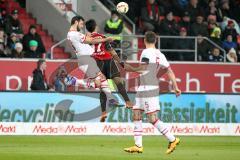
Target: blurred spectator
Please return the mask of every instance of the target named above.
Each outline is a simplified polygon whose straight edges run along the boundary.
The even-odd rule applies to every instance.
[[[186,7],[188,5],[188,1],[190,0],[177,0],[178,3],[182,9]]]
[[[160,17],[162,13],[158,5],[155,1],[156,0],[147,0],[146,4],[147,5],[142,8],[141,9],[141,16],[140,16],[142,23],[144,32],[145,31],[154,31],[158,33],[159,33]]]
[[[232,10],[234,17],[235,20],[240,23],[240,11],[239,13],[240,9],[240,1],[238,0],[232,0],[231,3],[232,3],[231,7],[232,5]]]
[[[240,35],[240,29],[238,24],[237,21],[236,21],[233,19],[227,18],[229,17],[224,17],[223,21],[221,23],[221,27],[223,31],[228,27],[229,24],[230,26],[233,21],[234,25],[233,25],[238,35],[239,33]]]
[[[218,27],[216,23],[212,24],[209,24],[209,28],[210,32],[209,30],[210,35],[210,39],[216,44],[219,46],[223,45],[222,44],[221,37],[221,31],[220,27]]]
[[[34,40],[38,42],[38,46],[37,51],[41,53],[45,53],[46,51],[40,35],[37,32],[36,27],[35,25],[31,25],[29,28],[29,32],[26,34],[24,36],[22,41],[24,50],[26,51],[30,51],[29,42],[32,40]]]
[[[18,40],[20,39],[18,39],[16,34],[15,33],[11,33],[10,37],[8,38],[7,45],[8,49],[11,50],[15,48],[15,44],[20,41]]]
[[[114,9],[111,14],[111,18],[107,20],[104,28],[105,33],[111,34],[112,37],[113,35],[114,41],[117,46],[114,47],[118,48],[120,47],[120,42],[122,39],[121,35],[123,30],[123,22],[121,18],[120,18],[118,13]]]
[[[209,52],[211,49],[210,45],[209,45],[208,41],[203,38],[202,35],[198,35],[197,38],[197,46],[198,60],[201,61],[208,61],[209,53]]]
[[[11,56],[6,52],[4,44],[1,42],[0,43],[0,57],[2,58],[6,58]]]
[[[54,77],[54,82],[55,90],[60,92],[63,91],[67,91],[67,86],[64,81],[68,74],[64,66],[60,66],[58,70],[55,79]]]
[[[236,63],[238,60],[237,53],[236,55],[236,50],[233,48],[232,48],[228,51],[227,55],[227,59],[229,62]]]
[[[169,11],[166,12],[166,16],[164,20],[162,21],[160,29],[161,29],[161,35],[178,35],[179,31],[178,30],[178,25],[174,19],[173,14],[173,12],[169,10]]]
[[[191,34],[192,36],[196,36],[200,34],[200,35],[207,36],[208,36],[208,29],[207,24],[204,23],[204,18],[202,14],[200,14],[202,13],[198,14],[196,18],[196,22],[192,24],[191,29]]]
[[[233,21],[231,19],[230,21],[229,19],[228,24],[223,33],[223,38],[222,36],[223,40],[227,40],[226,39],[228,35],[232,35],[232,38],[234,42],[237,42],[237,34],[238,36],[236,29],[235,30],[235,25]]]
[[[221,6],[220,8],[221,12],[221,16],[223,20],[223,16],[224,17],[234,18],[233,12],[232,12],[230,7],[229,0],[221,0],[221,4],[220,2]]]
[[[184,0],[156,0],[158,3],[161,9],[163,14],[167,14],[165,13],[169,10],[172,10],[174,15],[180,16],[183,10],[184,10],[183,5],[182,7],[179,3],[179,1],[181,1],[184,3],[183,1],[186,1]]]
[[[180,27],[180,32],[179,34],[180,38],[175,40],[177,41],[174,44],[174,49],[183,50],[193,50],[194,45],[193,42],[195,42],[191,39],[187,39],[186,36],[187,36],[187,32],[186,28],[182,27],[181,29]],[[192,52],[176,52],[175,54],[174,52],[176,59],[174,60],[187,61],[193,61],[194,59],[194,53]]]
[[[91,87],[95,86],[94,82],[88,81],[90,80],[85,81],[81,79],[77,79],[76,77],[72,76],[69,74],[68,73],[65,67],[64,66],[60,66],[58,70],[55,79],[54,77],[54,82],[55,90],[58,91],[67,91],[67,88],[70,87],[80,86],[83,87]]]
[[[209,16],[208,14],[207,20],[208,24],[216,24],[217,22],[216,16],[211,14]]]
[[[182,27],[186,28],[186,29],[188,33],[188,35],[191,33],[189,33],[191,30],[191,21],[190,16],[188,12],[189,11],[185,11],[182,16],[181,21],[180,20],[179,25],[180,29]]]
[[[198,0],[189,0],[189,3],[187,7],[187,11],[188,11],[191,18],[192,23],[194,20],[195,20],[199,13],[203,13],[203,10],[198,3],[199,3]],[[202,15],[203,17],[205,16],[203,15]]]
[[[216,20],[218,21],[222,21],[221,12],[221,11],[217,6],[217,0],[209,0],[208,5],[208,6],[205,11],[206,15],[212,15],[216,16]]]
[[[212,50],[212,51],[208,58],[208,61],[215,62],[224,62],[224,57],[220,54],[220,50],[219,49],[214,47]]]
[[[175,36],[179,35],[178,25],[177,24],[173,17],[173,12],[171,11],[167,11],[166,13],[166,17],[162,22],[160,28],[160,34],[163,35],[171,36]],[[172,43],[172,39],[166,38],[162,38],[160,42],[161,42],[161,48],[171,48],[175,45]],[[175,55],[174,54],[169,52],[170,53],[166,54],[167,58],[170,60],[172,60],[176,59]]]
[[[173,17],[173,15],[172,11],[168,11],[166,12],[166,16],[165,18],[162,22],[160,28],[160,34],[163,35],[171,36],[175,36],[179,35],[179,33],[178,26]],[[172,39],[166,38],[162,38],[160,42],[161,42],[161,48],[172,48],[176,45],[174,43],[173,45]],[[174,53],[168,52],[166,55],[169,60],[174,60],[176,59],[176,55]]]
[[[23,46],[22,43],[18,42],[15,44],[15,48],[12,50],[11,55],[12,58],[24,58]]]
[[[140,18],[137,17],[140,17],[141,13],[141,9],[143,4],[143,2],[145,7],[145,2],[144,4],[143,0],[132,0],[127,2],[129,6],[130,9],[129,10],[127,13],[127,16],[135,22]],[[121,2],[121,0],[118,1]]]
[[[0,28],[0,43],[3,43],[4,45],[4,49],[7,45],[7,36],[2,28]]]
[[[37,50],[38,46],[38,42],[34,40],[31,40],[29,43],[30,50],[26,52],[26,56],[24,57],[29,58],[42,58],[42,53]]]
[[[17,37],[21,39],[22,39],[23,35],[22,25],[19,19],[18,18],[18,10],[13,10],[12,13],[12,15],[7,18],[6,23],[6,32],[8,35],[12,35],[10,34],[13,33],[17,34]]]
[[[0,9],[0,28],[5,28],[6,20],[6,10],[2,9]]]
[[[228,52],[231,48],[237,49],[237,43],[235,42],[233,42],[233,38],[231,34],[229,35],[227,35],[227,39],[223,42],[222,47],[224,50]]]
[[[50,87],[49,87],[47,83],[47,79],[45,73],[47,65],[46,66],[46,61],[44,59],[40,59],[40,61],[39,59],[37,63],[37,67],[38,68],[34,69],[33,74],[33,80],[31,86],[31,90],[49,90]]]

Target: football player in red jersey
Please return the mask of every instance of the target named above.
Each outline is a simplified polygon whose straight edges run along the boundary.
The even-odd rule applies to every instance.
[[[98,66],[103,74],[105,75],[107,79],[112,79],[116,85],[119,92],[122,96],[126,103],[126,107],[131,109],[133,105],[128,96],[124,85],[124,82],[120,76],[120,72],[118,67],[115,62],[115,61],[119,63],[120,65],[124,65],[121,61],[114,49],[111,47],[110,43],[101,43],[97,44],[93,45],[95,51],[93,55],[96,61]],[[102,34],[98,33],[98,27],[95,20],[91,19],[85,23],[86,27],[86,28],[90,33],[92,38],[104,38],[106,37]],[[106,96],[104,92],[100,92],[100,99],[101,107],[102,111],[101,122],[104,122],[107,116],[106,111]]]

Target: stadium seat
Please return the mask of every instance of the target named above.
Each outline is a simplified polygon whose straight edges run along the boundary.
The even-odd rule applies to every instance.
[[[19,18],[22,24],[24,34],[26,34],[28,32],[30,24],[31,25],[36,25],[37,31],[41,36],[47,52],[50,51],[51,47],[55,44],[53,37],[51,35],[50,36],[46,30],[43,30],[42,26],[39,24],[37,24],[36,19],[31,16],[31,14],[27,13],[25,9],[20,7],[20,5],[16,2],[13,0],[8,0],[8,7],[7,9],[10,14],[12,10],[17,9],[19,12]],[[57,59],[69,58],[69,56],[70,54],[64,52],[64,49],[61,47],[56,47],[54,50],[54,58]]]

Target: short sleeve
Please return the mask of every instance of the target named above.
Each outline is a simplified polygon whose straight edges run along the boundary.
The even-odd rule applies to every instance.
[[[160,54],[159,65],[160,65],[164,68],[169,68],[170,66],[170,65],[166,58],[164,54]]]
[[[147,64],[149,64],[149,59],[145,57],[142,57],[141,62],[143,62]]]
[[[147,55],[145,50],[144,50],[141,55],[140,57],[140,61],[145,63],[149,64],[150,60],[149,55],[148,57],[148,53]]]

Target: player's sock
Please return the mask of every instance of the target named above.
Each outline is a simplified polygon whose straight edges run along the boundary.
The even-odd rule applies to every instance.
[[[112,99],[113,97],[112,98],[112,93],[110,88],[106,79],[105,80],[101,80],[101,83],[100,88],[105,94],[107,98],[108,99]]]
[[[96,76],[96,81],[97,79],[100,83],[100,84],[99,88],[102,89],[100,90],[104,92],[108,100],[109,99],[113,99],[112,93],[110,88],[106,79],[104,78],[103,77],[102,73],[99,73],[97,77]]]
[[[106,103],[107,105],[106,101],[107,103],[107,98],[104,92],[100,91],[100,101],[101,107],[101,111],[104,112],[106,111]]]
[[[139,121],[134,121],[134,135],[135,145],[139,147],[142,147],[142,129],[143,131],[142,126],[142,121],[141,120]]]
[[[76,86],[81,86],[85,88],[96,88],[96,86],[94,82],[92,80],[88,79],[87,80],[85,79],[77,79],[76,82]]]
[[[168,127],[163,122],[158,119],[157,121],[152,124],[160,131],[158,132],[162,133],[169,141],[169,142],[173,142],[175,140],[175,136],[171,133],[169,131]]]

